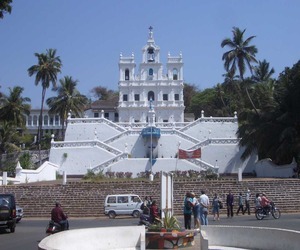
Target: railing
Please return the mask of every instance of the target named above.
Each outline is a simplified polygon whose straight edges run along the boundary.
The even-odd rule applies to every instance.
[[[219,167],[214,166],[203,161],[195,158],[190,158],[192,159],[185,159],[188,161],[194,164],[199,167],[203,170],[210,170],[208,169],[212,170],[217,173],[219,168]]]
[[[81,123],[85,124],[94,123],[103,123],[108,125],[112,127],[121,132],[125,131],[125,129],[117,124],[107,119],[100,117],[102,118],[69,118],[68,120],[68,124],[77,124]]]
[[[127,153],[123,153],[119,155],[114,157],[111,159],[106,161],[91,169],[91,171],[95,172],[99,172],[105,170],[105,168],[109,168],[111,164],[115,163],[121,160],[128,158],[128,154]]]
[[[185,131],[190,128],[198,124],[199,123],[211,122],[218,123],[235,123],[237,122],[237,118],[235,117],[200,117],[202,118],[198,118],[196,121],[188,123],[189,124],[179,130],[184,131]]]
[[[208,139],[201,142],[199,142],[190,148],[188,149],[191,150],[192,150],[212,144],[235,144],[239,143],[240,139],[223,138],[211,138],[213,139]]]
[[[90,147],[96,147],[96,146],[116,155],[118,155],[122,154],[122,151],[120,151],[117,149],[110,146],[105,143],[101,142],[97,140],[92,140],[94,141],[77,141],[67,142],[69,141],[62,142],[58,142],[52,141],[51,144],[51,148],[62,148],[69,147],[67,148]]]

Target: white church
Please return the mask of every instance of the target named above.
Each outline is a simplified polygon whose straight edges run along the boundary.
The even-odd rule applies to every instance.
[[[85,118],[72,118],[70,113],[67,122],[67,126],[64,141],[56,141],[53,135],[48,165],[57,167],[58,172],[71,176],[84,176],[88,171],[99,172],[131,172],[135,178],[140,172],[150,171],[154,174],[161,171],[185,171],[189,170],[202,171],[211,170],[218,174],[235,173],[255,173],[259,176],[277,176],[288,177],[292,175],[292,166],[275,167],[269,159],[257,162],[257,158],[255,155],[244,162],[239,159],[243,151],[238,144],[240,140],[236,136],[238,125],[236,112],[234,117],[206,117],[203,110],[201,118],[191,122],[186,122],[184,118],[183,81],[183,58],[181,51],[178,56],[167,55],[165,70],[160,60],[160,48],[156,45],[152,28],[150,27],[146,45],[142,49],[142,59],[137,69],[134,54],[127,56],[120,54],[119,63],[119,99],[117,108],[118,112],[118,122],[114,122],[102,111],[96,117],[91,110],[87,111]],[[185,157],[178,157],[179,150],[185,153]],[[192,156],[195,151],[202,152],[196,157]]]

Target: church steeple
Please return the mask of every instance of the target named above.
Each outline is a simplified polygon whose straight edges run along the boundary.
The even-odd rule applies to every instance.
[[[160,49],[155,43],[153,33],[153,27],[151,26],[150,25],[149,30],[147,44],[143,49],[143,62],[146,63],[159,63],[159,53]]]

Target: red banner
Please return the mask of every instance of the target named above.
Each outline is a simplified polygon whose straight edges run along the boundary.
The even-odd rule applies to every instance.
[[[199,149],[191,150],[185,150],[179,149],[178,156],[179,159],[184,159],[197,158],[201,158],[201,148],[197,148]]]

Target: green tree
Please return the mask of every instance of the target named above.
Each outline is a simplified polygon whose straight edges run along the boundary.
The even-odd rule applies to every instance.
[[[294,68],[286,68],[279,76],[274,88],[274,103],[273,108],[262,109],[258,118],[254,113],[247,112],[248,117],[239,117],[240,125],[238,131],[238,136],[241,138],[240,145],[245,146],[246,150],[242,156],[244,160],[253,152],[257,152],[259,159],[271,158],[274,163],[279,164],[286,164],[290,163],[294,157],[299,165],[300,161],[300,105],[299,101],[300,91],[300,61],[292,67]]]
[[[88,102],[87,97],[81,94],[76,88],[78,82],[77,80],[73,80],[71,76],[65,76],[64,78],[59,80],[61,85],[53,89],[57,92],[57,96],[48,98],[46,102],[50,109],[49,113],[54,115],[59,114],[61,120],[63,137],[64,139],[64,125],[67,120],[68,114],[70,112],[77,117],[81,117],[82,114]]]
[[[221,43],[221,48],[229,47],[229,51],[225,52],[222,57],[224,64],[225,70],[230,73],[231,76],[235,75],[235,74],[238,69],[240,78],[244,83],[244,75],[248,67],[252,76],[252,63],[257,63],[255,56],[258,51],[255,45],[250,45],[250,43],[255,36],[251,36],[245,39],[244,38],[245,28],[243,31],[236,27],[233,27],[232,34],[233,32],[233,39],[228,38],[224,39]],[[250,102],[251,102],[252,106],[257,114],[258,113],[254,104],[250,96],[247,86],[246,85],[245,90]]]
[[[95,87],[90,91],[93,95],[96,100],[112,100],[119,96],[117,91],[109,90],[105,87],[98,86],[96,87]]]
[[[8,14],[10,14],[12,10],[12,0],[1,0],[0,3],[0,18],[2,19],[4,18],[4,14],[10,13]]]
[[[201,110],[205,111],[205,116],[211,116],[216,115],[216,106],[215,102],[216,98],[216,93],[214,88],[207,88],[206,90],[200,91],[192,97],[191,104],[191,110],[194,114],[196,119],[200,118],[201,116]]]
[[[19,145],[18,134],[18,132],[14,124],[10,123],[12,122],[3,121],[1,124],[0,129],[0,152],[1,154],[6,153],[10,153],[16,151],[20,151],[20,148],[16,145]]]
[[[24,116],[25,115],[29,115],[30,113],[30,108],[31,110],[30,104],[27,103],[31,101],[29,97],[22,97],[22,93],[24,89],[24,88],[17,86],[12,88],[14,89],[9,88],[9,96],[4,96],[0,98],[0,120],[10,122],[16,126],[20,128],[24,128],[26,124],[25,125],[26,120]]]
[[[193,84],[184,83],[183,94],[185,109],[185,113],[187,113],[191,112],[191,101],[193,96],[198,93],[198,88]]]
[[[28,69],[28,73],[30,77],[35,75],[35,85],[39,85],[40,82],[42,86],[42,96],[40,113],[37,137],[37,144],[40,145],[42,134],[42,128],[43,110],[46,92],[46,91],[50,86],[51,82],[54,88],[55,86],[56,88],[57,74],[61,72],[62,63],[59,56],[56,56],[56,49],[47,49],[45,53],[37,53],[33,54],[38,58],[38,63],[32,66]]]

